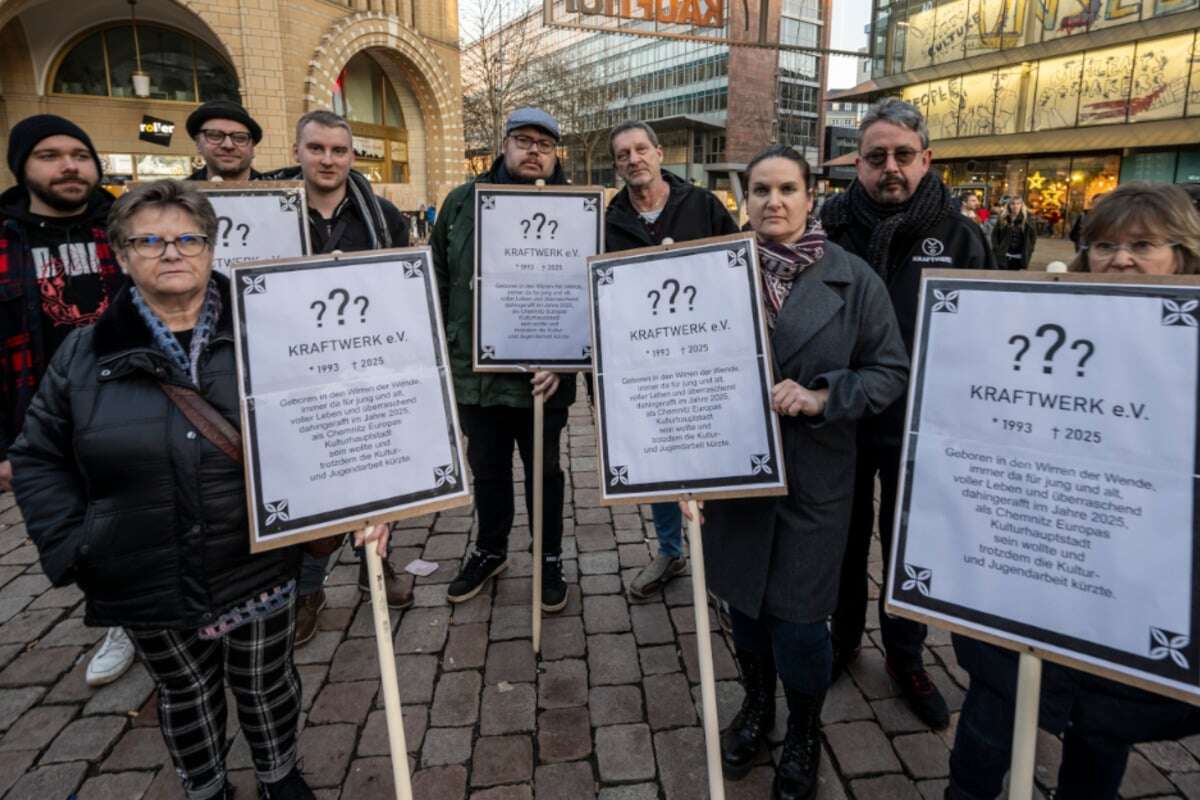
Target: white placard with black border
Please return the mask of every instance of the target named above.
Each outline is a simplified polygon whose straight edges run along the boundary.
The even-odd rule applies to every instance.
[[[601,500],[609,504],[673,499],[735,497],[786,493],[779,421],[771,406],[773,373],[754,236],[734,235],[589,258],[589,283],[593,336]]]
[[[459,424],[429,248],[408,248],[342,256],[324,256],[234,267],[235,325],[252,551],[271,549],[391,520],[470,503]]]
[[[196,182],[190,185],[204,193],[213,206],[218,218],[217,238],[214,244],[214,269],[229,277],[231,267],[236,264],[307,256],[311,251],[310,236],[304,184],[300,181],[256,181],[252,182]]]
[[[1159,279],[938,270],[927,272],[922,283],[895,533],[887,589],[887,610],[1174,697],[1200,703],[1200,571],[1197,564],[1200,383],[1200,282],[1176,276]]]
[[[480,372],[517,372],[531,370],[577,371],[591,366],[587,300],[587,257],[603,252],[605,193],[602,187],[545,186],[480,184],[476,187],[475,212],[475,291],[473,368]]]

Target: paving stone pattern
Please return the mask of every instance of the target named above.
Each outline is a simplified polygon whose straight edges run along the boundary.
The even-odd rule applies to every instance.
[[[416,608],[392,615],[409,759],[418,800],[697,800],[707,796],[690,582],[684,574],[650,602],[630,602],[625,588],[655,550],[648,508],[599,506],[594,428],[585,406],[574,407],[562,448],[568,474],[563,567],[571,588],[567,609],[544,620],[542,659],[531,654],[529,533],[518,461],[514,476],[520,512],[510,542],[511,566],[486,593],[452,608],[444,594],[476,530],[470,508],[411,520],[398,530],[392,560],[400,567],[416,556],[439,563],[438,572],[415,581]],[[52,589],[42,574],[10,494],[0,497],[0,797],[4,800],[65,800],[74,791],[80,800],[172,800],[183,796],[159,734],[152,682],[139,664],[116,684],[94,691],[84,685],[83,670],[103,632],[82,626],[82,596],[76,588]],[[319,800],[370,800],[394,796],[369,604],[356,588],[357,567],[348,548],[330,574],[318,635],[296,652],[305,692],[300,746],[304,771]],[[853,670],[832,687],[824,711],[825,746],[821,800],[940,800],[954,730],[931,733],[906,709],[884,671],[873,604],[867,646]],[[1122,798],[1200,798],[1200,737],[1190,741],[1141,745],[1132,756]],[[957,712],[966,683],[945,633],[930,631],[928,665]],[[712,632],[721,723],[728,724],[741,700],[728,638],[715,628]],[[249,753],[232,712],[229,727],[235,737],[228,761],[239,798],[255,798]],[[773,769],[766,757],[743,781],[726,783],[729,800],[769,798]],[[1060,746],[1044,732],[1039,743],[1039,796],[1052,798]],[[871,563],[872,595],[877,594],[881,570],[877,547]],[[782,699],[774,737],[776,758],[786,714]]]

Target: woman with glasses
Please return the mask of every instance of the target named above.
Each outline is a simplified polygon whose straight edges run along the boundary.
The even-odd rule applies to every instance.
[[[231,690],[264,800],[314,798],[297,768],[297,726],[302,688],[292,660],[297,553],[293,547],[250,554],[243,467],[210,429],[223,426],[235,433],[239,420],[229,281],[213,272],[213,246],[218,221],[208,199],[182,182],[162,181],[136,187],[113,204],[108,231],[118,262],[131,278],[93,327],[75,331],[58,350],[32,404],[22,434],[10,452],[16,468],[15,494],[46,574],[56,586],[76,582],[84,592],[87,625],[125,627],[156,684],[160,728],[188,800],[233,797],[226,779],[226,686]]]
[[[1056,800],[1115,800],[1133,743],[1172,740],[1200,733],[1200,714],[1195,707],[1046,661],[1043,665],[1039,726],[1053,735],[1062,735],[1062,758],[1057,777]],[[1132,183],[1123,185],[1097,202],[1083,224],[1084,249],[1071,264],[1071,271],[1135,275],[1200,274],[1200,217],[1181,188],[1165,184]],[[959,664],[970,676],[970,685],[962,709],[950,762],[950,782],[946,800],[994,800],[1000,792],[1011,759],[1018,653],[958,635],[952,637]]]
[[[1031,261],[1037,238],[1036,226],[1020,196],[1012,196],[991,231],[991,243],[998,267],[1002,269],[1021,270],[1028,268]]]

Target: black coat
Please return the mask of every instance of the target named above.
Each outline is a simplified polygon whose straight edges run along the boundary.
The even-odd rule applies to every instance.
[[[692,185],[663,169],[662,175],[670,187],[669,198],[654,226],[660,236],[655,237],[639,216],[630,199],[628,186],[614,196],[606,210],[605,250],[609,253],[661,244],[661,237],[669,237],[678,242],[737,233],[738,227],[726,208],[716,196],[707,190]]]
[[[995,262],[978,224],[952,208],[943,214],[937,223],[924,230],[901,230],[896,232],[887,272],[887,286],[906,352],[911,358],[916,328],[921,275],[924,268],[994,269]],[[898,448],[902,443],[906,398],[903,394],[880,415],[864,422],[861,428],[864,443]],[[856,255],[866,258],[871,231],[830,226],[823,215],[829,238]]]
[[[125,287],[95,326],[73,332],[55,355],[28,412],[23,432],[11,450],[16,498],[46,575],[57,587],[76,581],[86,597],[86,622],[90,625],[195,629],[257,593],[296,577],[298,549],[287,548],[251,555],[243,469],[197,432],[156,383],[161,380],[191,387],[190,378],[156,348]],[[225,303],[216,333],[200,356],[200,393],[235,426],[240,426],[228,281],[217,275]]]
[[[1040,728],[1059,736],[1069,723],[1082,735],[1097,734],[1131,743],[1177,739],[1200,733],[1200,710],[1189,704],[1043,660],[1038,724]],[[957,661],[971,677],[971,691],[991,691],[1015,706],[1019,653],[958,634],[952,638]],[[1009,728],[992,732],[997,736],[1012,736]]]
[[[1011,239],[1015,229],[1021,244],[1020,250],[1022,257],[1021,268],[1027,268],[1032,259],[1037,239],[1037,232],[1033,219],[1026,215],[1023,222],[1019,220],[1011,220],[1005,212],[997,219],[991,233],[991,243],[996,261],[1000,268],[1008,268],[1007,253],[1016,251],[1011,250]]]
[[[781,417],[781,425],[788,491],[785,497],[753,498],[708,502],[705,511],[706,522],[702,529],[709,588],[735,608],[755,618],[764,612],[791,622],[808,623],[824,620],[834,610],[853,497],[857,421],[878,412],[903,395],[909,365],[883,281],[861,260],[830,242],[822,259],[799,275],[784,305],[771,338],[777,373],[810,389],[829,388],[829,399],[820,417]]]

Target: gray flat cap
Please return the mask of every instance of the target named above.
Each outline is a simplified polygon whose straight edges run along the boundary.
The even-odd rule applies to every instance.
[[[514,130],[526,127],[538,127],[550,135],[556,140],[561,140],[560,126],[553,116],[541,109],[530,107],[515,109],[510,115],[506,123],[505,134],[511,134]]]

